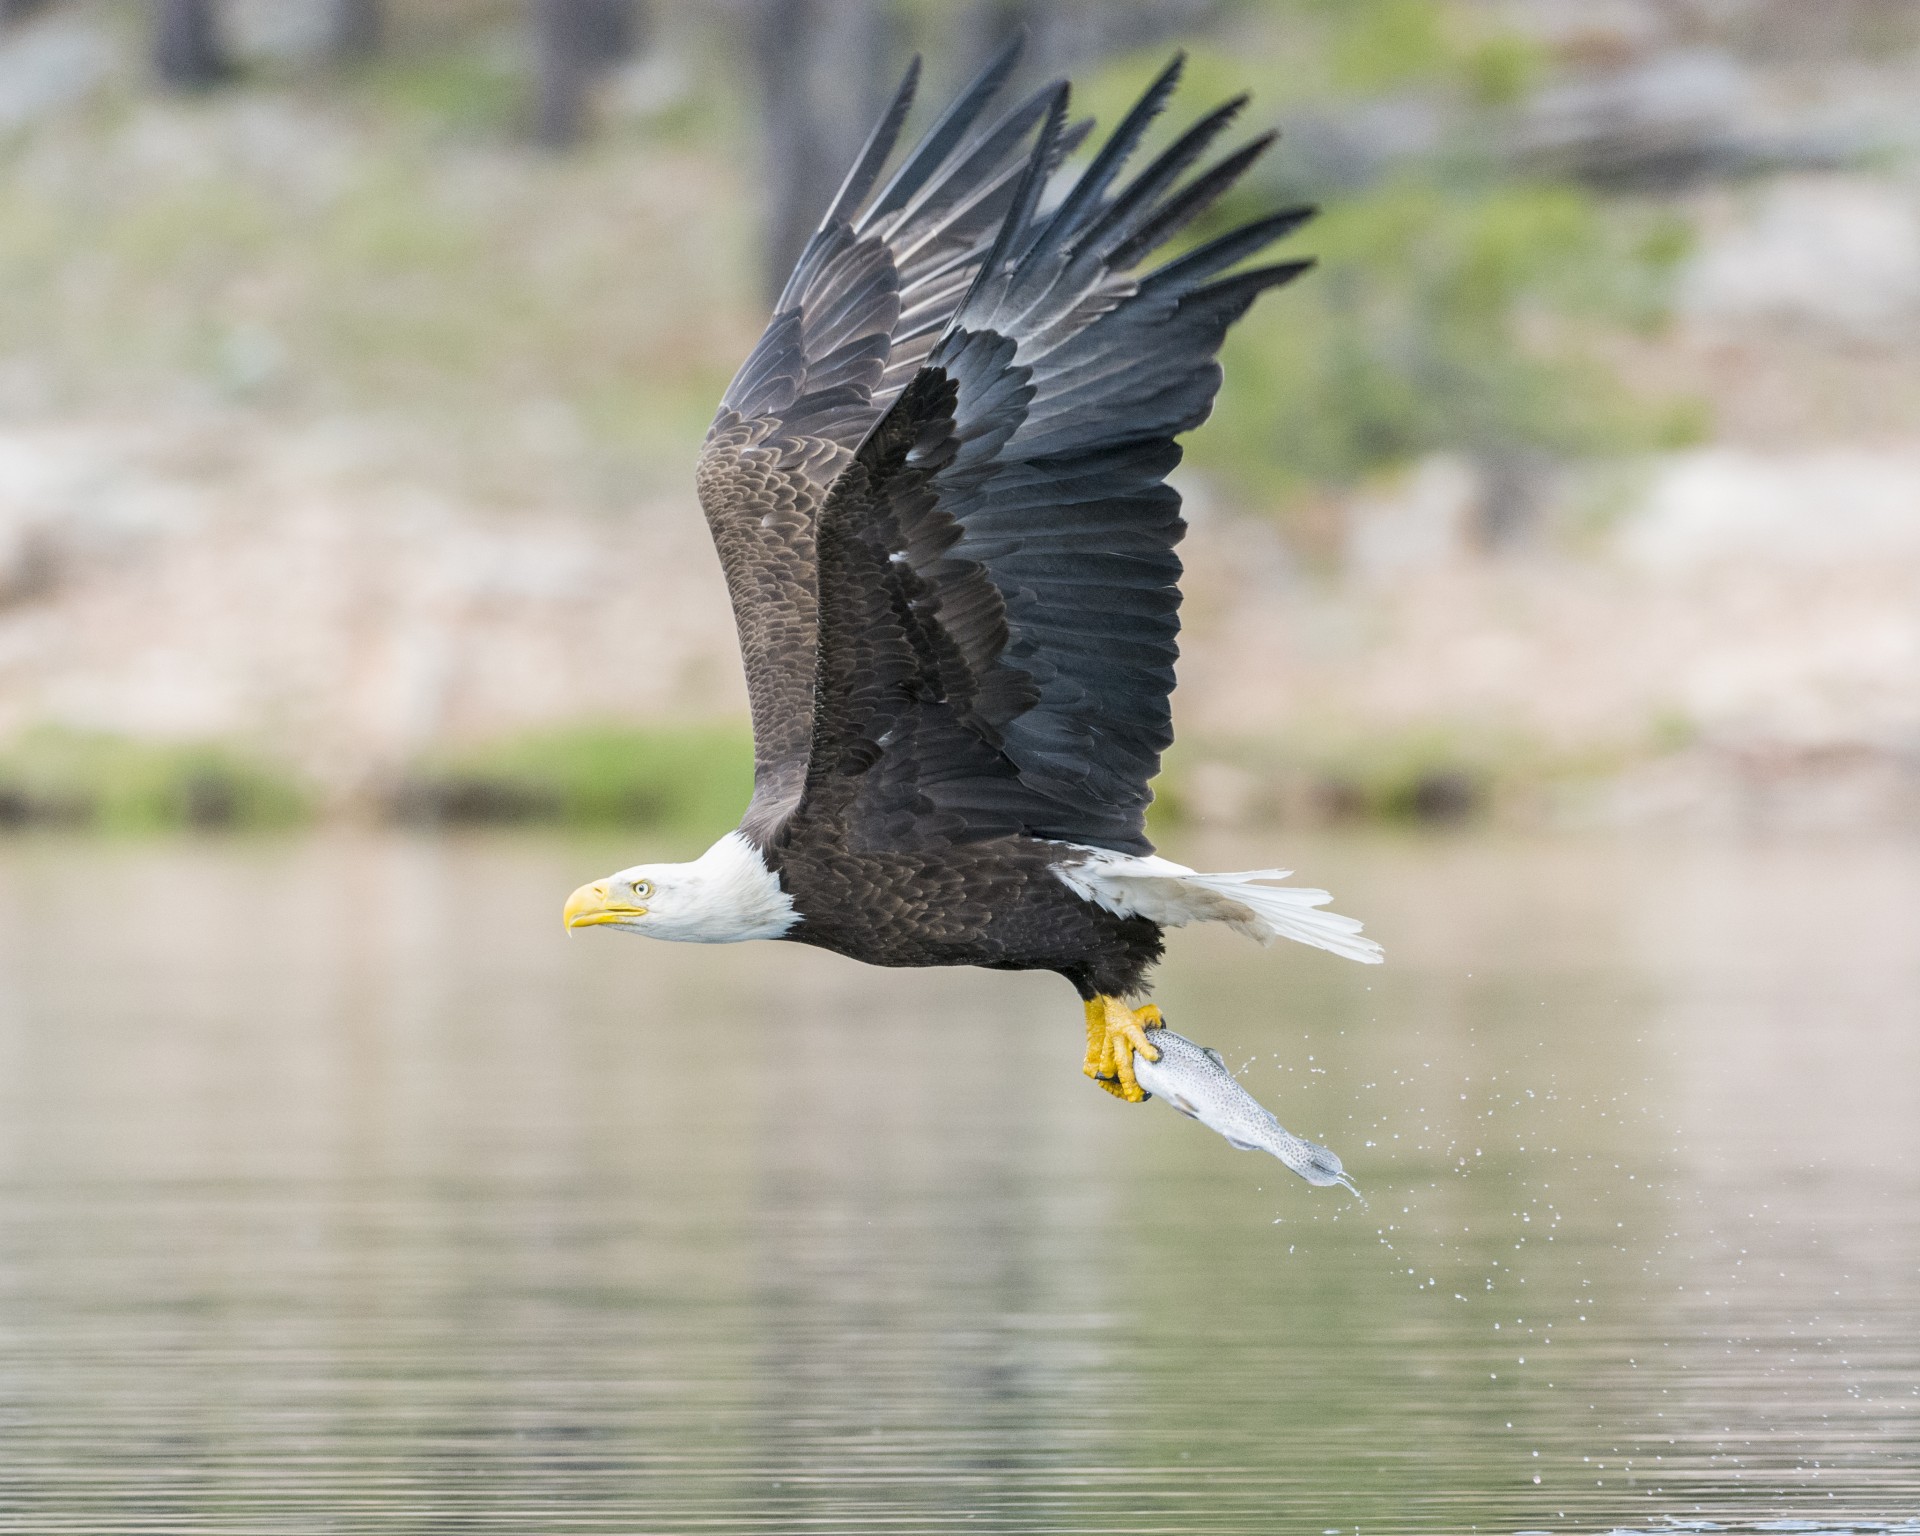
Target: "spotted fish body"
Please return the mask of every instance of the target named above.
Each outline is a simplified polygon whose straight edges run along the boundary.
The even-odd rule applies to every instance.
[[[1234,1078],[1218,1053],[1162,1027],[1148,1036],[1160,1053],[1159,1061],[1149,1061],[1143,1053],[1135,1055],[1133,1065],[1138,1081],[1149,1093],[1222,1135],[1234,1149],[1268,1151],[1313,1186],[1341,1185],[1356,1195],[1360,1193],[1345,1174],[1341,1160],[1331,1150],[1291,1133]]]

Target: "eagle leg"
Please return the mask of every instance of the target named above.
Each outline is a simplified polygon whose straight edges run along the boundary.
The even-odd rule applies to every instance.
[[[1164,1021],[1157,1006],[1148,1004],[1136,1010],[1115,996],[1099,995],[1085,1002],[1087,1050],[1083,1071],[1103,1089],[1130,1102],[1143,1102],[1149,1095],[1138,1085],[1133,1068],[1133,1053],[1142,1052],[1150,1062],[1159,1060],[1160,1052],[1147,1038],[1147,1031],[1163,1027]]]

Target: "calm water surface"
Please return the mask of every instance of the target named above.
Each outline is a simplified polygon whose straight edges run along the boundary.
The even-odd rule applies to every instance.
[[[1159,993],[1173,1024],[1224,1053],[1289,1127],[1334,1146],[1369,1198],[1312,1188],[1156,1104],[1123,1107],[1079,1077],[1079,1006],[1056,978],[874,971],[778,944],[713,950],[559,932],[564,893],[645,846],[508,840],[133,844],[24,840],[0,844],[0,1529],[9,1532],[1338,1532],[1870,1527],[1920,1514],[1920,847],[1312,840],[1285,851],[1388,945],[1384,969],[1203,932],[1178,936]],[[1175,851],[1234,868],[1280,850],[1191,846]]]

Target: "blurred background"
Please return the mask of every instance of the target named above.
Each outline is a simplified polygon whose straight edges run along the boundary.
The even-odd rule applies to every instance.
[[[745,795],[745,703],[723,590],[688,474],[718,392],[760,328],[768,298],[910,53],[926,52],[935,101],[1017,26],[1033,35],[1026,75],[1072,71],[1078,105],[1109,120],[1176,44],[1193,55],[1176,122],[1243,86],[1283,141],[1220,218],[1303,197],[1326,210],[1293,244],[1322,267],[1233,332],[1219,407],[1179,473],[1193,525],[1178,746],[1160,790],[1162,826],[1417,819],[1764,827],[1912,822],[1920,762],[1920,6],[1900,0],[1068,0],[11,0],[0,8],[0,823],[121,825],[290,823],[313,818],[725,825]]]

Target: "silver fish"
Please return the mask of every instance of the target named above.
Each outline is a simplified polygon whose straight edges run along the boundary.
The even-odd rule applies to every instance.
[[[1156,1063],[1137,1052],[1132,1063],[1138,1083],[1151,1094],[1222,1135],[1234,1149],[1268,1151],[1313,1186],[1341,1185],[1357,1196],[1361,1193],[1345,1174],[1341,1161],[1331,1150],[1289,1132],[1237,1082],[1219,1054],[1163,1027],[1152,1030],[1148,1037],[1161,1053]]]

